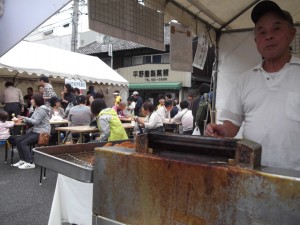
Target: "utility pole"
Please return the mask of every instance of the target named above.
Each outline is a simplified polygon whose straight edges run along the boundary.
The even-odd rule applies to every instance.
[[[109,49],[108,54],[111,58],[111,67],[113,70],[113,47],[111,43],[108,44]]]
[[[72,52],[76,52],[77,48],[78,38],[78,29],[79,11],[79,0],[74,0],[73,7],[72,24],[72,28],[71,45],[71,50]]]
[[[111,38],[110,36],[105,36],[103,39],[103,44],[108,45],[108,56],[112,57],[111,58],[111,67],[113,70],[113,47],[112,43]]]

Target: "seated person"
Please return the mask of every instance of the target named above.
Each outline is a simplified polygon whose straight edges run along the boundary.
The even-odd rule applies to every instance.
[[[114,109],[111,108],[107,108],[104,100],[102,99],[96,99],[92,102],[91,106],[91,110],[92,114],[96,117],[96,122],[97,120],[98,127],[101,133],[99,140],[102,141],[109,141],[124,140],[128,139],[128,137],[124,128]]]
[[[33,162],[33,157],[32,153],[33,153],[30,149],[30,145],[38,144],[39,134],[42,133],[46,133],[50,134],[51,129],[49,119],[50,121],[50,108],[44,105],[44,99],[42,95],[38,94],[34,94],[31,99],[31,103],[35,108],[31,118],[20,116],[18,116],[19,121],[22,121],[29,124],[33,124],[32,130],[23,135],[16,137],[16,144],[20,159],[20,161],[12,165],[15,167],[17,167],[20,169],[31,169],[35,168],[35,164]]]
[[[61,104],[59,98],[55,96],[53,96],[49,101],[51,109],[50,114],[51,118],[49,119],[52,121],[61,121],[64,117],[65,113],[63,108],[59,106],[61,106]],[[56,125],[51,125],[51,137],[49,143],[49,145],[57,145],[58,141],[57,130],[56,132],[55,127],[59,127],[62,125],[58,124],[54,124]],[[63,138],[65,134],[65,132],[62,132],[61,135],[62,135],[61,138]]]
[[[77,95],[77,103],[79,104],[71,108],[68,116],[69,126],[89,126],[89,125],[93,118],[93,116],[89,107],[85,105],[86,99],[87,98],[83,95],[79,95],[78,97]],[[76,133],[72,133],[72,138],[73,138],[77,139],[79,136],[80,135]],[[89,141],[89,136],[87,135],[89,134],[85,135],[85,142]]]
[[[145,102],[142,106],[142,112],[146,117],[146,119],[144,120],[140,118],[137,118],[136,121],[140,124],[144,125],[145,129],[145,133],[151,131],[159,132],[163,132],[164,131],[164,127],[162,119],[157,113],[158,112],[154,111],[154,105],[150,102]]]
[[[193,131],[193,120],[192,111],[188,109],[189,105],[189,102],[185,100],[180,102],[180,107],[182,110],[171,119],[172,124],[173,123],[178,122],[176,123],[181,123],[182,125],[183,134],[186,135],[192,135]]]
[[[160,108],[156,110],[157,113],[161,118],[163,122],[164,124],[165,122],[165,132],[174,132],[176,128],[176,126],[168,124],[169,123],[171,122],[171,112],[173,108],[173,101],[171,100],[167,100],[165,103],[165,105],[160,107]]]
[[[11,136],[10,133],[10,127],[11,129],[14,125],[14,122],[12,121],[7,121],[9,117],[8,113],[5,111],[0,111],[0,139],[5,140],[6,140],[11,144],[14,146],[15,145],[16,145],[14,136]],[[14,121],[14,118],[13,119]]]
[[[169,101],[166,101],[164,105],[157,109],[157,113],[161,118],[163,122],[169,122],[171,119],[170,111],[173,109],[173,101],[171,100],[167,100]]]
[[[53,96],[53,98],[52,96],[50,100],[49,103],[50,101],[51,110],[50,114],[51,118],[53,118],[55,121],[55,117],[61,117],[61,120],[64,116],[64,110],[61,106],[60,100],[55,96]]]
[[[124,112],[124,111],[126,108],[126,103],[122,102],[121,102],[117,105],[115,105],[112,107],[116,112],[119,117],[125,117],[126,115]]]

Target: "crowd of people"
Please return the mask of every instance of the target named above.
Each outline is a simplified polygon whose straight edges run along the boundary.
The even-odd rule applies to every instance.
[[[141,128],[141,132],[157,131],[155,132],[175,131],[177,126],[173,123],[181,124],[181,133],[185,135],[191,135],[193,130],[192,100],[184,100],[179,104],[178,99],[174,99],[171,94],[162,95],[158,96],[159,100],[159,104],[155,106],[151,101],[142,99],[137,91],[134,91],[127,100],[127,102],[123,100],[118,90],[113,92],[114,103],[107,108],[103,93],[94,91],[94,87],[90,86],[86,95],[80,94],[80,90],[76,88],[72,88],[71,84],[65,84],[61,93],[58,96],[49,82],[49,78],[45,76],[40,76],[38,89],[35,94],[32,87],[27,87],[27,94],[23,97],[22,92],[14,86],[12,82],[6,82],[4,91],[1,100],[5,106],[4,111],[0,111],[0,137],[7,140],[15,147],[19,154],[20,160],[12,166],[22,169],[30,169],[35,167],[32,155],[31,147],[38,143],[40,134],[45,133],[51,134],[49,145],[54,145],[59,142],[55,126],[61,125],[50,125],[50,121],[67,120],[69,126],[95,126],[99,128],[99,134],[94,135],[84,134],[85,142],[94,141],[104,141],[123,140],[128,139],[128,135],[121,122],[120,118],[125,117],[130,117]],[[15,123],[22,123],[26,125],[26,133],[21,135],[20,130],[14,128],[20,128],[20,126],[14,126]],[[70,137],[74,144],[79,138],[79,134],[74,133],[70,134],[64,133]]]

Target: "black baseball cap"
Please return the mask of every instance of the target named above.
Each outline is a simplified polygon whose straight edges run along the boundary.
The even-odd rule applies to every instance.
[[[85,95],[79,95],[77,96],[76,97],[77,101],[80,105],[81,104],[85,103],[86,99]]]
[[[288,21],[293,27],[293,19],[289,12],[286,11],[281,9],[275,2],[267,0],[263,1],[262,1],[257,4],[256,4],[251,13],[251,18],[255,25],[261,17],[262,16],[267,13],[270,12],[275,12],[285,20]]]

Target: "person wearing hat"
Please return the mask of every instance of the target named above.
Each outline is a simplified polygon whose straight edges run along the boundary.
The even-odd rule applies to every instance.
[[[300,59],[292,55],[289,47],[295,36],[296,30],[293,25],[293,20],[291,16],[288,12],[281,9],[277,4],[272,1],[261,1],[252,9],[251,18],[255,25],[254,31],[256,47],[263,59],[261,63],[243,74],[239,79],[232,90],[228,100],[219,116],[219,120],[223,121],[223,125],[209,124],[204,135],[218,137],[235,137],[243,123],[243,138],[252,140],[262,145],[262,165],[289,169],[300,170],[300,100]]]
[[[134,91],[132,95],[133,98],[136,103],[135,106],[134,111],[134,115],[137,116],[141,116],[141,111],[143,103],[143,101],[141,97],[140,97],[138,92],[136,91]]]
[[[113,95],[115,99],[114,106],[118,106],[122,100],[121,96],[119,95],[120,93],[117,89],[113,94]]]

